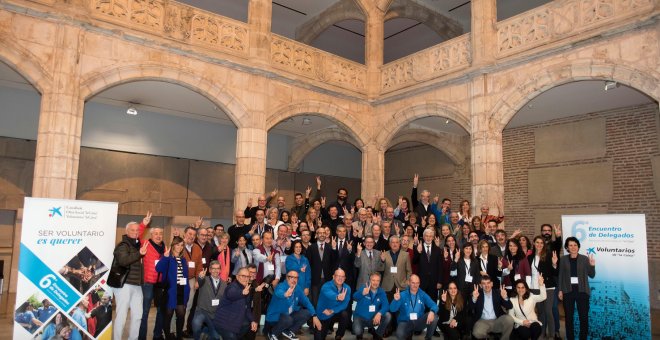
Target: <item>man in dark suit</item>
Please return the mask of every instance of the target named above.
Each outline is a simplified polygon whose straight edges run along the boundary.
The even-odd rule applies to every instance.
[[[502,287],[499,293],[493,290],[493,283],[491,279],[488,275],[481,276],[481,289],[475,284],[471,299],[469,299],[470,303],[470,307],[476,320],[472,333],[474,338],[479,339],[483,339],[487,338],[489,333],[501,333],[501,339],[509,339],[514,325],[514,319],[504,311],[503,307],[510,310],[513,306],[507,295],[506,290]]]
[[[347,231],[345,225],[340,225],[337,229],[337,237],[336,239],[338,259],[337,268],[344,270],[346,276],[345,283],[348,284],[352,291],[355,291],[356,278],[354,262],[355,256],[353,250],[353,243],[349,241]]]
[[[379,225],[375,224],[372,227],[372,236],[373,234],[375,244],[374,249],[381,251],[387,251],[390,249],[389,245],[388,240],[383,237],[381,233],[381,228]]]
[[[420,278],[420,287],[433,301],[437,301],[438,295],[438,289],[441,289],[442,275],[442,258],[443,260],[442,250],[434,244],[434,232],[430,229],[426,229],[423,234],[423,240],[425,241],[419,243],[415,252],[414,261],[418,266],[418,275]]]
[[[417,213],[419,223],[422,219],[432,212],[430,210],[431,205],[430,198],[430,192],[427,190],[422,190],[420,199],[418,201],[418,192],[417,188],[419,177],[418,173],[414,175],[413,186],[411,197],[412,207],[413,211]]]
[[[337,255],[336,249],[332,249],[332,245],[330,243],[326,243],[326,239],[328,236],[326,233],[327,228],[319,228],[316,233],[316,242],[310,244],[306,251],[306,256],[310,263],[311,275],[311,303],[316,306],[319,296],[321,286],[326,282],[332,280],[334,271],[337,267],[336,263]]]

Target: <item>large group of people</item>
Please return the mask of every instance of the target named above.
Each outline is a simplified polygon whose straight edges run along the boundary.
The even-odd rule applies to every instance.
[[[162,227],[152,225],[150,212],[140,223],[132,222],[126,226],[126,233],[115,249],[113,265],[109,275],[116,301],[114,339],[122,339],[127,316],[130,308],[128,339],[146,339],[150,307],[156,305],[153,339],[180,339],[186,337],[220,339],[254,339],[259,331],[269,340],[282,339],[294,340],[307,332],[316,339],[325,339],[329,334],[340,340],[348,331],[361,340],[366,332],[376,340],[390,336],[406,340],[417,334],[424,334],[426,339],[441,335],[448,339],[484,339],[494,334],[505,340],[514,335],[519,339],[560,338],[558,304],[563,302],[566,318],[566,339],[574,339],[573,317],[576,304],[579,317],[579,339],[586,339],[588,331],[589,287],[588,278],[595,276],[595,258],[579,254],[580,241],[570,236],[563,243],[560,226],[543,224],[538,236],[525,236],[519,229],[510,233],[501,226],[505,216],[491,215],[488,205],[481,205],[480,213],[474,214],[467,199],[454,212],[451,200],[432,197],[428,190],[417,191],[418,178],[415,174],[410,199],[401,195],[395,205],[385,198],[374,198],[371,207],[359,198],[350,203],[347,189],[340,188],[333,203],[324,198],[321,179],[316,178],[316,195],[311,198],[312,188],[296,194],[291,208],[277,190],[247,202],[247,208],[235,210],[235,225],[205,227],[202,218],[183,230],[173,228],[171,242],[164,242]],[[561,256],[562,246],[569,254]]]

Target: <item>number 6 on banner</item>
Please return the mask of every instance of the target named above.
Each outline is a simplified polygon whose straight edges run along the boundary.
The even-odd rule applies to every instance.
[[[588,225],[588,221],[575,221],[572,226],[572,235],[578,239],[578,240],[583,241],[587,235],[586,231],[582,226]]]
[[[39,284],[41,288],[47,288],[51,286],[53,278],[54,280],[55,278],[56,277],[52,274],[47,274],[40,280]]]

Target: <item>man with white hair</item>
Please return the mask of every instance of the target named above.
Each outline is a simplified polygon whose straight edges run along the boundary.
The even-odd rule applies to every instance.
[[[133,340],[138,339],[143,307],[143,302],[142,285],[144,281],[142,257],[147,253],[148,241],[141,247],[139,237],[139,224],[136,222],[129,222],[126,226],[125,235],[122,236],[122,240],[115,248],[113,253],[114,257],[113,265],[110,272],[110,276],[123,276],[120,274],[127,270],[125,281],[113,283],[114,292],[117,305],[117,316],[113,325],[113,340],[119,340],[123,338],[123,330],[125,323],[129,308],[131,317],[128,339]]]
[[[155,267],[164,254],[166,246],[163,241],[163,228],[159,226],[151,226],[149,229],[150,238],[141,242],[147,245],[147,252],[143,258],[144,280],[142,288],[143,296],[143,312],[139,335],[139,340],[147,339],[148,318],[151,306],[156,300],[156,316],[154,324],[153,333],[154,339],[158,339],[163,338],[163,325],[164,317],[159,304],[161,298],[154,295],[156,284],[161,281]],[[140,229],[149,225],[151,218],[151,213],[148,213],[140,225]]]
[[[441,287],[442,279],[443,251],[434,244],[434,231],[431,229],[425,229],[423,235],[423,242],[421,242],[417,245],[413,262],[418,264],[418,272],[420,280],[420,289],[427,293],[432,300],[436,301],[438,297],[438,291]]]
[[[418,201],[418,197],[417,188],[419,179],[419,175],[415,173],[413,181],[413,186],[411,195],[412,209],[417,213],[418,217],[418,221],[420,221],[431,213],[430,209],[431,203],[430,199],[431,193],[427,190],[422,190]]]

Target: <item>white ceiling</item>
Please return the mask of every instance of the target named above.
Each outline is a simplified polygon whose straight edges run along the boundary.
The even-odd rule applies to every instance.
[[[610,91],[604,91],[605,81],[580,81],[561,85],[546,91],[529,102],[512,118],[506,128],[511,128],[544,122],[560,118],[600,111],[647,104],[653,102],[651,98],[632,88],[622,85]],[[166,114],[219,123],[233,126],[234,124],[222,110],[217,109],[213,103],[205,97],[179,85],[157,81],[140,81],[120,85],[109,89],[92,98],[90,101],[118,106],[123,110],[133,103],[135,108]],[[337,126],[334,122],[322,117],[310,114],[296,117],[278,124],[270,131],[294,137],[326,128]],[[410,122],[409,127],[426,127],[437,131],[459,135],[468,135],[466,131],[453,121],[446,122],[445,118],[427,117]],[[5,87],[36,91],[27,81],[5,63],[0,62],[0,91]],[[302,125],[304,117],[310,118],[311,125]]]
[[[605,81],[579,81],[558,86],[546,91],[534,98],[530,102],[517,112],[505,128],[511,128],[540,123],[560,118],[631,106],[642,105],[654,102],[651,98],[632,88],[623,85],[608,91],[604,90]]]

